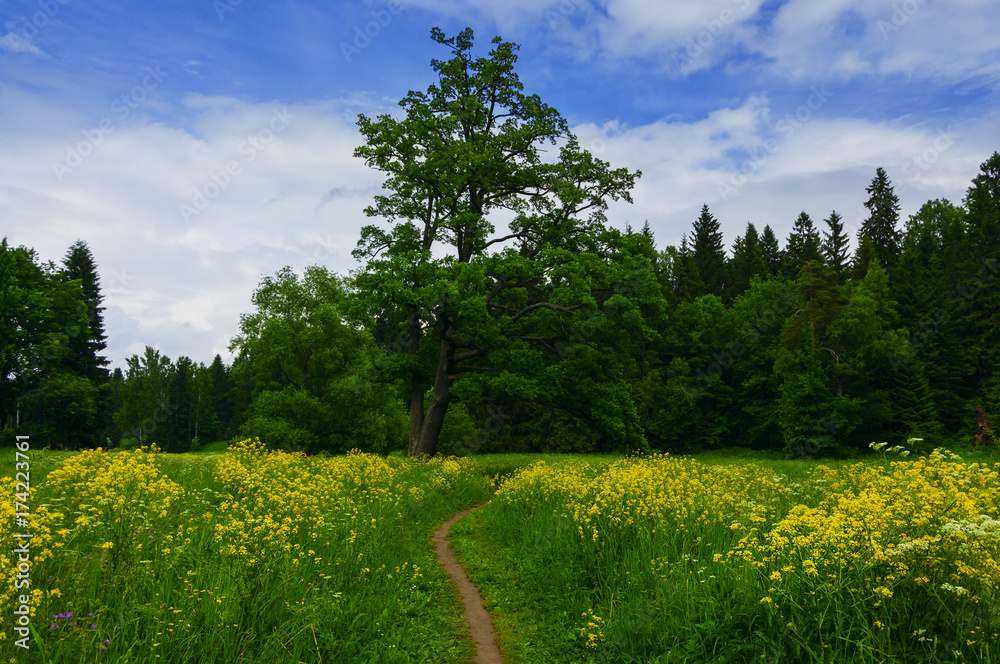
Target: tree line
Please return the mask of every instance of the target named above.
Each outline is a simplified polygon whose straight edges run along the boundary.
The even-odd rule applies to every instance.
[[[180,452],[207,440],[257,435],[271,446],[308,452],[405,449],[411,455],[497,451],[683,451],[728,447],[783,450],[794,456],[850,454],[875,441],[995,441],[992,423],[1000,412],[1000,154],[989,156],[960,203],[930,200],[904,223],[889,175],[879,167],[866,191],[867,218],[852,238],[837,211],[800,214],[782,243],[771,228],[749,224],[727,250],[720,223],[706,204],[677,246],[658,247],[650,227],[613,229],[606,216],[609,200],[627,200],[640,172],[614,167],[582,149],[559,112],[526,93],[515,71],[517,45],[494,38],[488,57],[473,57],[471,29],[449,38],[436,28],[431,37],[453,56],[431,62],[438,82],[401,100],[402,114],[357,119],[364,143],[354,154],[385,175],[383,191],[365,211],[378,222],[364,227],[354,254],[361,266],[347,276],[314,266],[297,275],[288,267],[262,280],[231,344],[232,366],[217,356],[208,367],[185,357],[172,361],[151,347],[128,359],[125,370],[107,371],[100,291],[93,260],[84,242],[74,244],[61,267],[41,264],[30,249],[1,246],[3,328],[0,332],[0,402],[6,436],[22,430],[61,446],[156,444]],[[493,221],[498,213],[509,219],[499,230]],[[543,145],[556,146],[543,160]]]

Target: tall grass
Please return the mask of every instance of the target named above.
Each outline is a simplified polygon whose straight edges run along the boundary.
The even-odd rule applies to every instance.
[[[162,455],[149,450],[122,452],[91,451],[69,456],[32,487],[31,552],[32,637],[28,653],[13,646],[11,629],[14,601],[13,572],[17,561],[0,551],[0,562],[7,578],[0,592],[0,660],[47,662],[262,662],[266,661],[461,662],[471,654],[459,611],[430,548],[430,531],[454,512],[487,499],[492,488],[470,460],[440,459],[419,463],[361,454],[325,458],[270,452],[247,440],[218,456]],[[0,540],[12,542],[14,483],[9,477],[1,482],[8,498],[0,502]]]
[[[479,520],[485,540],[478,542],[460,528],[461,550],[500,616],[515,635],[507,644],[510,662],[554,661],[661,662],[991,662],[1000,659],[1000,617],[995,609],[1000,571],[1000,465],[966,464],[937,451],[920,459],[829,467],[818,464],[792,478],[759,464],[711,465],[666,455],[625,460],[601,467],[577,463],[538,463],[505,480]],[[516,625],[528,619],[546,624],[529,635]],[[492,565],[511,567],[502,575]],[[515,642],[535,639],[536,647]]]

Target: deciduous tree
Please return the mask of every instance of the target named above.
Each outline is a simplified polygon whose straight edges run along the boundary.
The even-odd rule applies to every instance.
[[[592,316],[621,289],[622,277],[641,262],[622,254],[622,235],[604,228],[604,211],[609,200],[626,199],[638,173],[613,168],[581,149],[561,115],[534,95],[526,95],[515,69],[517,45],[495,38],[489,57],[474,57],[471,28],[451,38],[435,27],[431,38],[451,52],[450,60],[430,62],[437,79],[425,92],[410,92],[400,103],[405,116],[358,117],[365,144],[354,153],[386,176],[385,191],[365,213],[385,219],[391,227],[365,226],[355,255],[367,263],[356,279],[359,290],[371,294],[366,303],[370,318],[378,315],[401,321],[389,349],[405,357],[400,367],[407,375],[410,408],[409,455],[434,455],[444,418],[458,382],[467,382],[469,390],[498,399],[519,399],[557,408],[551,396],[556,375],[537,376],[537,371],[569,352],[555,344],[575,328],[584,347],[600,336],[585,326],[584,316]],[[613,425],[608,433],[636,443],[635,414],[630,425]],[[647,264],[634,290],[648,282],[658,296],[655,278]],[[497,212],[509,214],[508,228],[497,230]],[[544,155],[544,145],[558,146],[551,155]],[[632,304],[623,300],[615,311],[627,310]]]

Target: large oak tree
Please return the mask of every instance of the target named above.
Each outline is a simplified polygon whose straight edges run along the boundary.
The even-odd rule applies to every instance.
[[[425,92],[410,92],[400,101],[404,117],[360,115],[358,123],[366,142],[354,154],[385,175],[384,190],[365,213],[385,220],[389,226],[365,226],[354,256],[367,262],[355,278],[370,315],[388,323],[387,344],[409,379],[409,455],[434,455],[445,415],[460,381],[469,399],[517,400],[551,408],[560,407],[555,381],[568,382],[555,368],[560,360],[605,348],[607,327],[593,322],[595,316],[627,318],[637,329],[643,327],[642,316],[630,315],[643,293],[655,298],[655,277],[641,253],[624,246],[636,240],[604,227],[608,200],[628,199],[638,173],[614,168],[581,149],[563,117],[535,95],[526,95],[515,69],[517,45],[495,38],[488,57],[474,57],[471,28],[451,38],[435,27],[431,38],[452,53],[447,61],[431,60],[437,79]],[[605,435],[623,441],[641,439],[631,401],[624,394],[618,402],[601,400],[612,413],[597,413]],[[610,361],[593,380],[618,375],[629,368]]]

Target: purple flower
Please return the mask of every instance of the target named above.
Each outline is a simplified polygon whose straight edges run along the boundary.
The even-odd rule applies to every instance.
[[[96,629],[97,625],[95,624],[93,624],[89,627],[92,629]]]
[[[66,618],[71,618],[73,614],[71,611],[69,612],[67,612],[65,616],[62,616]]]

